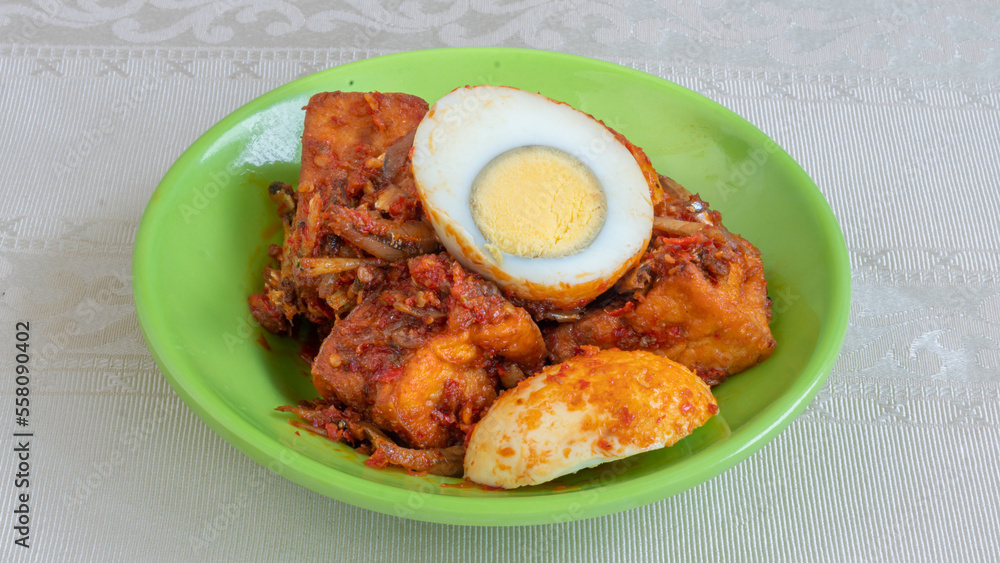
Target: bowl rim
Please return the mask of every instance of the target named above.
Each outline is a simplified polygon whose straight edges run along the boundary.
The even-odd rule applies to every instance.
[[[247,423],[231,409],[219,407],[214,393],[196,377],[178,376],[194,371],[187,361],[166,349],[164,328],[154,305],[155,295],[147,273],[154,258],[150,249],[161,213],[162,194],[176,186],[176,178],[226,132],[251,115],[291,95],[297,95],[304,85],[321,81],[327,75],[363,68],[375,61],[401,61],[440,57],[467,57],[536,58],[556,64],[584,64],[598,70],[620,73],[673,90],[674,94],[706,105],[742,127],[760,143],[773,142],[750,122],[711,99],[665,79],[613,63],[570,54],[514,48],[470,47],[410,51],[359,60],[310,74],[269,91],[244,104],[207,130],[179,156],[155,189],[143,213],[135,239],[132,271],[134,300],[142,335],[158,367],[178,395],[210,428],[242,452],[274,472],[326,496],[378,512],[432,522],[467,525],[516,525],[549,523],[595,517],[636,507],[672,496],[717,476],[756,452],[801,413],[826,381],[843,344],[848,320],[851,290],[850,264],[842,231],[826,199],[798,163],[775,143],[775,151],[781,155],[816,215],[834,276],[829,282],[832,315],[821,320],[816,348],[801,372],[811,377],[800,377],[778,398],[732,434],[746,439],[729,439],[672,465],[673,479],[664,480],[655,473],[611,484],[615,495],[602,501],[585,500],[587,510],[572,511],[572,506],[580,507],[588,490],[571,490],[552,495],[469,498],[406,490],[341,472],[290,449]],[[418,514],[394,513],[398,495],[418,495],[420,507]],[[551,518],[555,505],[569,508],[562,519]]]

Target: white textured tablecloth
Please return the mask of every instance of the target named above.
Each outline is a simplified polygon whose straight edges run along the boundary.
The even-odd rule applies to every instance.
[[[1000,555],[1000,166],[1000,6],[995,2],[826,2],[616,1],[340,2],[327,5],[267,0],[123,2],[39,0],[0,3],[0,175],[3,185],[0,219],[0,416],[5,440],[0,456],[0,555],[8,560],[462,560],[565,561],[756,560],[996,560]],[[585,521],[536,527],[476,528],[429,524],[376,514],[326,498],[267,471],[214,434],[176,397],[144,348],[130,293],[131,247],[143,207],[170,164],[196,137],[234,108],[296,77],[361,58],[414,49],[469,45],[517,46],[565,51],[620,63],[678,82],[727,106],[760,127],[797,159],[818,184],[840,220],[852,258],[854,297],[846,343],[829,381],[805,413],[768,445],[734,469],[675,497],[627,512]],[[16,321],[31,322],[31,548],[15,546],[14,334]]]

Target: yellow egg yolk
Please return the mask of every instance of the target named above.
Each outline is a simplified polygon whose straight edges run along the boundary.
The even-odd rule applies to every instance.
[[[487,251],[501,261],[496,250],[512,255],[530,258],[552,258],[571,255],[586,249],[600,232],[606,218],[606,203],[603,188],[591,170],[572,155],[553,147],[533,145],[509,150],[496,157],[481,170],[474,181],[470,196],[470,203],[473,219],[487,241]]]

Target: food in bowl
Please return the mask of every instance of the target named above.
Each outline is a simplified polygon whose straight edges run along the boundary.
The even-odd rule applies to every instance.
[[[581,357],[600,349],[635,358],[634,364],[651,365],[650,354],[679,363],[665,372],[714,384],[769,357],[775,345],[769,329],[770,309],[759,253],[750,243],[728,231],[702,200],[656,172],[642,151],[592,117],[539,95],[498,87],[466,87],[446,96],[431,108],[421,99],[405,94],[332,92],[314,95],[307,105],[299,185],[271,184],[269,191],[284,226],[284,244],[269,249],[276,265],[266,268],[264,292],[249,297],[251,311],[262,326],[276,334],[290,334],[309,321],[324,340],[312,364],[313,383],[322,398],[279,409],[297,414],[314,430],[370,454],[367,465],[478,479],[465,446],[504,439],[480,429],[514,419],[511,412],[544,408],[529,401],[516,403],[517,390],[555,385],[539,374],[575,368]],[[546,184],[540,167],[570,186],[533,188],[556,228],[521,228],[527,214],[508,215],[504,207],[530,206],[532,197],[504,195],[526,181]],[[504,129],[523,128],[529,105],[532,123],[568,111],[576,128],[569,136],[547,135],[563,118],[554,118],[525,138]],[[511,97],[521,101],[486,120],[464,119],[447,106],[472,107],[467,100],[497,109]],[[609,427],[588,457],[574,450],[571,468],[610,458],[598,445],[612,442],[619,427]],[[684,422],[669,408],[661,416],[685,431],[646,442],[656,445],[670,444],[705,420]],[[622,252],[597,259],[573,260],[610,241],[620,241]],[[606,141],[612,165],[574,148]],[[480,140],[471,152],[445,145],[452,138]],[[509,476],[491,486],[512,487],[541,481]],[[639,376],[629,371],[596,370],[612,380]],[[649,401],[671,386],[650,379]],[[635,221],[607,222],[623,208]],[[538,474],[555,478],[559,469]],[[571,219],[558,217],[568,207]]]

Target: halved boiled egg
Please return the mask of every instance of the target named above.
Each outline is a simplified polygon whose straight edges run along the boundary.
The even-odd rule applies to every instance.
[[[658,188],[655,172],[642,152],[590,115],[541,95],[509,87],[479,86],[456,89],[437,101],[418,126],[411,155],[416,184],[428,217],[445,247],[460,263],[497,283],[504,290],[523,299],[546,302],[552,307],[565,309],[582,306],[614,284],[639,258],[650,240],[653,220],[653,196]]]

